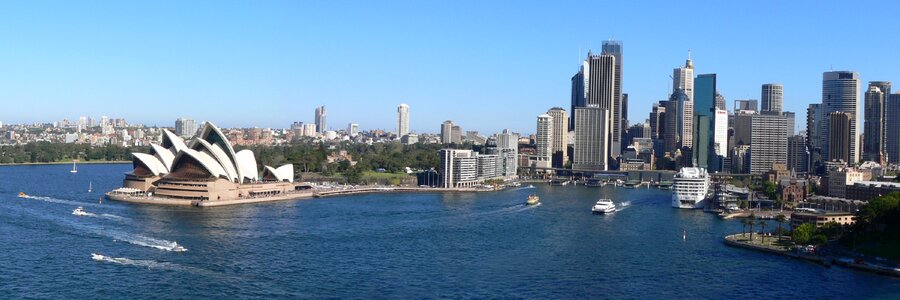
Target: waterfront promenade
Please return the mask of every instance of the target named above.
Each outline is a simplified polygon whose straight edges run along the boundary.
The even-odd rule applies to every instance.
[[[113,191],[106,193],[107,199],[118,201],[142,204],[183,206],[210,207],[282,201],[349,195],[377,193],[443,193],[466,192],[480,192],[495,191],[499,189],[471,188],[442,188],[420,187],[402,187],[373,185],[374,186],[336,186],[320,187],[308,186],[309,188],[273,195],[236,198],[238,199],[210,200],[180,199],[148,195],[141,193],[124,193]]]
[[[808,252],[800,249],[801,247],[795,249],[791,247],[789,241],[790,237],[786,236],[766,236],[764,241],[763,236],[759,234],[753,234],[752,240],[749,234],[738,233],[726,236],[724,239],[724,243],[729,246],[747,249],[804,260],[830,267],[833,264],[853,269],[896,277],[900,277],[900,268],[881,265],[859,259],[829,255],[817,253],[813,250]]]

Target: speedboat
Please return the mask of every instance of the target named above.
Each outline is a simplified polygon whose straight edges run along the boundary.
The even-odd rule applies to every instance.
[[[535,194],[531,194],[533,195],[529,195],[526,202],[526,205],[534,205],[539,204],[540,200],[538,196]]]
[[[106,257],[100,254],[95,253],[91,253],[91,258],[98,261],[102,260]]]
[[[592,212],[597,213],[603,214],[612,213],[616,211],[616,207],[612,200],[608,199],[599,199],[592,208]]]
[[[72,214],[78,216],[84,216],[88,214],[88,213],[84,211],[83,207],[80,206],[73,210]]]
[[[28,195],[24,192],[20,192],[18,195],[19,198],[26,198]]]
[[[530,185],[526,188],[535,188],[535,186],[534,185]]]
[[[187,249],[176,242],[173,241],[171,245],[172,250],[170,251],[179,252],[187,251]]]

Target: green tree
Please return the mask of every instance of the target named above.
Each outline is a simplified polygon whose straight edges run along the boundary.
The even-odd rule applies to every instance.
[[[805,223],[795,228],[794,228],[791,234],[791,237],[794,244],[805,244],[809,243],[810,239],[816,234],[816,228],[814,224],[810,223]]]
[[[783,235],[783,224],[786,220],[787,218],[782,214],[778,214],[775,219],[779,226],[777,231],[778,237],[780,240]]]
[[[767,222],[765,221],[759,221],[759,226],[761,227],[762,237],[761,235],[763,244],[765,244],[765,240],[766,236],[765,231],[767,226]]]
[[[777,187],[775,183],[770,181],[766,181],[763,187],[763,191],[764,195],[770,199],[776,199]]]

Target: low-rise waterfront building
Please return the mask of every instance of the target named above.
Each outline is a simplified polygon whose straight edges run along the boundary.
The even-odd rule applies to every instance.
[[[791,225],[792,228],[796,228],[805,223],[810,223],[815,224],[816,227],[821,227],[831,222],[841,225],[851,225],[855,223],[856,218],[854,213],[848,212],[803,212],[795,211],[790,215]]]
[[[862,181],[857,181],[845,186],[846,198],[855,200],[868,201],[876,197],[879,197],[894,192],[900,191],[900,183],[894,182],[863,181]]]

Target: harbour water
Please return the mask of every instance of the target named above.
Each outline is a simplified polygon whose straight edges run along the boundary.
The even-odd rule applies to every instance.
[[[493,193],[375,194],[210,208],[149,206],[98,200],[103,193],[121,185],[122,173],[130,170],[130,164],[80,165],[78,174],[70,174],[68,165],[0,167],[0,252],[3,258],[0,274],[0,294],[5,298],[197,298],[251,298],[327,297],[354,298],[510,297],[517,298],[783,298],[806,299],[835,298],[900,298],[900,280],[836,267],[828,268],[806,262],[724,246],[722,236],[742,230],[738,220],[721,220],[711,213],[671,209],[669,191],[577,186],[519,188]],[[590,214],[591,205],[601,196],[628,206],[609,216]],[[522,203],[531,193],[539,194],[542,205],[525,207]],[[79,205],[92,215],[78,217],[70,213]],[[188,251],[172,251],[175,240]],[[19,191],[28,193],[30,198],[17,198]],[[92,259],[91,253],[103,254],[103,258]],[[86,192],[91,181],[94,191]]]

